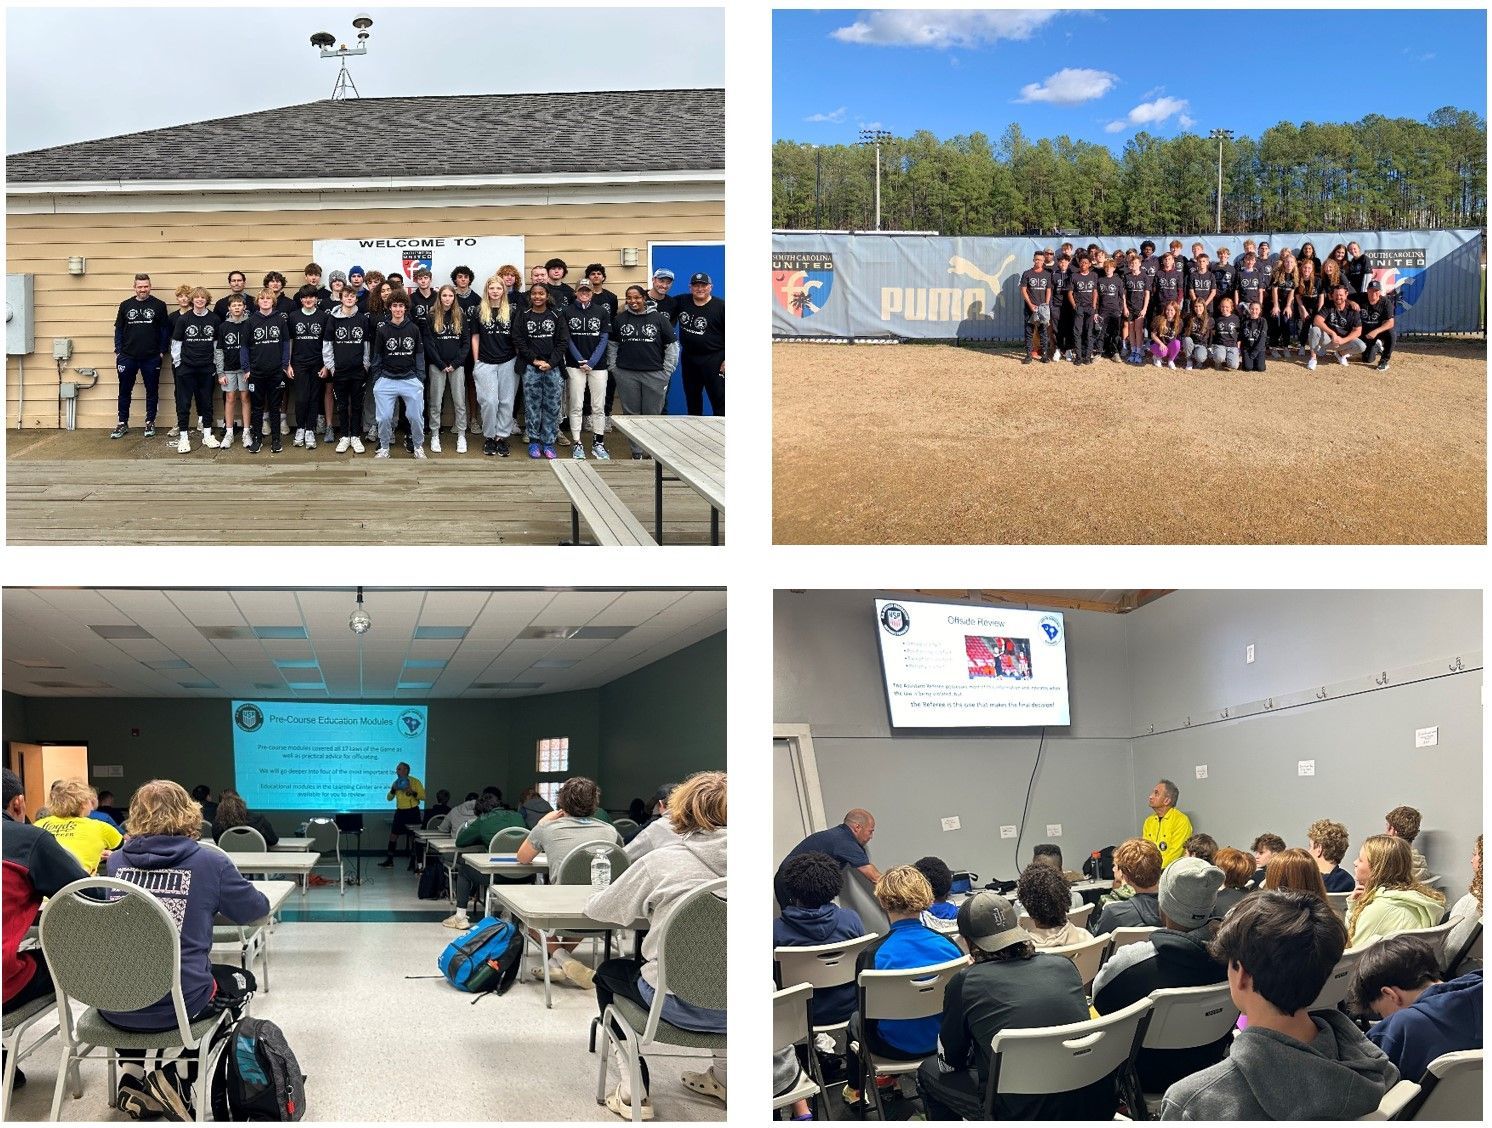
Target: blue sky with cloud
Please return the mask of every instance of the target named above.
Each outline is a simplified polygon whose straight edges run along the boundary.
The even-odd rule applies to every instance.
[[[853,142],[860,127],[876,126],[902,136],[926,128],[941,138],[981,130],[995,139],[1014,121],[1031,137],[1067,135],[1120,149],[1140,129],[1163,136],[1225,128],[1253,137],[1278,121],[1351,121],[1370,113],[1421,119],[1445,104],[1486,113],[1486,13],[1478,11],[1352,9],[1347,10],[1109,10],[1104,12],[1051,10],[777,10],[774,14],[773,138],[825,144]]]

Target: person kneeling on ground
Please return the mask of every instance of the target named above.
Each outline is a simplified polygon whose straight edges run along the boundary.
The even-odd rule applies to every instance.
[[[959,906],[958,929],[973,955],[972,965],[956,973],[946,986],[938,1039],[938,1055],[923,1061],[915,1077],[929,1120],[984,1119],[983,1104],[989,1078],[992,1038],[1003,1030],[1053,1026],[1085,1021],[1089,1016],[1079,972],[1066,957],[1038,952],[1030,934],[1018,926],[1014,909],[1002,896],[980,890]],[[1042,1095],[997,1095],[993,1115],[1001,1119],[1068,1120],[1106,1119],[1115,1109],[1114,1081],[1109,1077],[1074,1091]],[[1026,872],[1042,871],[1061,878],[1052,871],[1034,864]]]
[[[1387,1055],[1405,1079],[1420,1081],[1431,1061],[1448,1052],[1482,1049],[1482,971],[1478,969],[1449,982],[1443,980],[1436,948],[1421,936],[1390,936],[1368,947],[1357,966],[1348,994],[1349,1006],[1365,1020],[1382,1019],[1368,1029],[1367,1038]]]
[[[1308,1011],[1343,953],[1347,940],[1341,924],[1327,904],[1307,894],[1281,890],[1262,892],[1245,900],[1231,912],[1209,947],[1214,957],[1225,964],[1232,1000],[1249,1022],[1233,1041],[1224,1060],[1172,1084],[1164,1095],[1160,1118],[1218,1121],[1261,1120],[1358,1119],[1375,1109],[1400,1076],[1392,1062],[1337,1010]]]
[[[652,851],[630,866],[610,885],[595,891],[585,904],[585,915],[594,920],[625,925],[646,918],[649,928],[642,942],[641,959],[617,958],[603,962],[593,975],[600,1014],[619,996],[646,1010],[653,1004],[658,971],[660,928],[679,901],[694,890],[726,875],[727,779],[725,772],[707,771],[688,777],[671,795],[667,813],[680,839]],[[668,994],[662,1006],[662,1020],[685,1030],[724,1034],[727,1011],[694,1005]],[[691,1090],[726,1101],[726,1061],[724,1051],[716,1051],[707,1071],[683,1073],[683,1083]],[[629,1072],[619,1051],[614,1051],[620,1084],[606,1098],[607,1107],[622,1118],[631,1118]],[[652,1117],[647,1063],[640,1061],[643,1119]]]

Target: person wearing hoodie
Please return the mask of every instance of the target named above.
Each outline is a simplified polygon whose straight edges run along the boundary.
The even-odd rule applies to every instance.
[[[1372,940],[1398,932],[1431,927],[1439,922],[1445,903],[1445,895],[1415,879],[1410,845],[1404,838],[1391,835],[1373,835],[1364,841],[1354,867],[1357,889],[1349,898],[1347,921],[1350,947],[1359,947]]]
[[[594,300],[593,286],[588,278],[581,278],[577,285],[574,298],[563,310],[568,332],[566,368],[568,391],[568,414],[573,458],[585,459],[582,435],[585,403],[591,404],[592,452],[594,457],[605,460],[610,458],[604,443],[605,427],[604,403],[608,374],[605,363],[612,320],[606,306]]]
[[[323,347],[329,311],[323,305],[319,287],[307,283],[296,292],[297,309],[288,317],[292,342],[292,366],[294,373],[296,419],[297,425],[293,441],[293,446],[316,449],[316,416],[322,410],[324,383],[329,374],[323,359]]]
[[[624,846],[624,851],[632,862],[649,852],[676,840],[678,836],[667,814],[667,806],[672,792],[678,785],[674,783],[665,783],[655,792],[652,803],[652,814]]]
[[[323,364],[329,373],[334,402],[333,423],[337,438],[336,453],[345,453],[350,447],[357,455],[365,452],[362,440],[364,390],[370,357],[371,333],[368,315],[358,310],[358,294],[348,285],[341,289],[340,306],[329,315],[323,342]]]
[[[921,921],[925,926],[945,935],[956,935],[958,931],[957,916],[958,907],[947,900],[953,881],[952,871],[942,859],[935,856],[926,856],[913,863],[928,881],[933,893],[933,901],[920,917]]]
[[[808,852],[787,858],[779,875],[781,886],[789,898],[773,923],[773,947],[815,946],[852,940],[865,934],[866,930],[858,913],[833,903],[843,887],[842,865],[828,854]],[[830,1025],[848,1020],[857,1005],[857,987],[852,982],[829,988],[816,988],[810,1001],[811,1022],[816,1025]]]
[[[276,294],[266,286],[256,298],[258,310],[249,316],[245,324],[240,352],[242,370],[248,374],[247,386],[251,405],[251,453],[258,453],[261,448],[261,431],[270,435],[272,454],[282,452],[282,411],[286,378],[293,378],[290,331],[287,317],[275,308]]]
[[[549,304],[549,285],[536,279],[528,291],[527,306],[514,317],[512,337],[517,356],[517,369],[521,377],[524,419],[529,445],[528,454],[531,459],[545,458],[552,460],[558,457],[555,448],[561,406],[564,366],[569,334],[564,315]]]
[[[189,306],[174,321],[170,348],[173,365],[179,453],[190,453],[191,421],[201,422],[203,447],[215,449],[220,445],[213,433],[212,389],[215,378],[221,374],[222,357],[215,343],[221,320],[209,309],[210,295],[205,288],[196,287],[188,293]]]
[[[211,962],[214,918],[219,915],[242,925],[264,918],[269,913],[269,902],[221,851],[205,849],[196,842],[203,812],[178,783],[153,779],[134,791],[127,818],[131,836],[107,858],[108,875],[146,888],[167,907],[180,932],[180,980],[187,1016],[194,1022],[226,1010],[240,1016],[257,984],[247,969]],[[141,1058],[130,1059],[124,1053],[118,1107],[129,1111],[130,1102],[143,1111],[164,1111],[170,1120],[192,1120],[191,1095],[197,1056],[191,1052],[142,1078]],[[177,1020],[169,992],[156,1002],[131,1012],[100,1012],[112,1025],[135,1031],[175,1030]]]
[[[503,829],[524,827],[523,818],[518,812],[503,805],[500,789],[493,787],[484,790],[473,806],[474,817],[466,821],[455,833],[455,846],[459,849],[470,846],[487,847],[494,835]],[[456,910],[441,923],[446,927],[463,931],[471,927],[468,911],[477,893],[486,883],[466,867],[458,867]],[[531,876],[523,878],[494,879],[517,883],[532,883],[535,879]]]
[[[584,913],[593,920],[626,924],[645,918],[650,924],[642,942],[640,959],[618,958],[603,962],[593,974],[598,1006],[602,1014],[617,996],[646,1009],[652,1006],[657,981],[660,927],[683,897],[705,884],[727,876],[727,775],[717,770],[690,775],[671,795],[667,815],[679,834],[679,840],[649,853],[625,869],[612,883],[590,895]],[[682,1029],[712,1033],[725,1033],[727,1012],[723,1009],[706,1009],[666,995],[662,1009],[662,1019]],[[724,1051],[718,1051],[707,1071],[683,1073],[685,1087],[724,1102],[726,1095],[726,1061]],[[619,1085],[608,1094],[606,1106],[622,1118],[630,1118],[630,1095],[627,1069],[617,1058]],[[641,1065],[643,1118],[652,1115],[646,1092],[650,1078],[645,1060]]]
[[[218,381],[224,392],[225,435],[220,445],[225,449],[232,447],[235,416],[240,420],[242,444],[247,449],[250,445],[250,402],[247,390],[247,375],[242,366],[242,347],[246,342],[244,328],[248,319],[248,303],[243,294],[230,295],[216,337],[216,346],[220,353]]]
[[[1240,306],[1247,316],[1240,315],[1240,366],[1243,371],[1255,371],[1262,372],[1267,370],[1267,358],[1269,325],[1263,316],[1260,302],[1254,301]]]
[[[1391,936],[1371,945],[1359,961],[1349,988],[1348,1001],[1353,1010],[1367,1021],[1379,1020],[1367,1030],[1367,1038],[1387,1055],[1404,1078],[1419,1082],[1431,1061],[1449,1052],[1482,1049],[1482,972],[1480,968],[1448,982],[1444,981],[1436,948],[1429,941],[1417,936]]]
[[[1093,935],[1102,935],[1120,927],[1160,927],[1162,922],[1158,900],[1158,885],[1162,872],[1161,852],[1155,844],[1142,838],[1133,838],[1122,843],[1114,850],[1115,885],[1126,885],[1134,891],[1129,898],[1110,902],[1093,918],[1089,929]]]
[[[1163,926],[1144,941],[1119,948],[1099,972],[1093,983],[1093,1008],[1098,1015],[1110,1014],[1148,996],[1155,989],[1219,984],[1227,979],[1227,969],[1208,949],[1218,926],[1213,919],[1216,899],[1224,878],[1223,871],[1200,858],[1183,857],[1165,869],[1160,877],[1158,901]],[[1220,1061],[1226,1054],[1230,1038],[1226,1036],[1201,1047],[1172,1050],[1141,1050],[1135,1063],[1144,1092],[1162,1091],[1181,1078]]]
[[[1351,892],[1355,886],[1355,880],[1340,865],[1350,844],[1347,828],[1343,824],[1327,819],[1319,819],[1307,829],[1309,851],[1321,875],[1325,889],[1329,892]]]
[[[1033,861],[1020,875],[1017,884],[1017,900],[1014,905],[1018,917],[1023,913],[1031,919],[1031,925],[1025,929],[1038,948],[1056,947],[1088,941],[1092,938],[1085,928],[1072,922],[1067,915],[1070,908],[1070,890],[1060,870],[1049,865]]]
[[[1159,1117],[1164,1120],[1357,1120],[1376,1108],[1401,1075],[1392,1062],[1358,1030],[1348,1017],[1334,1009],[1308,1011],[1342,955],[1347,941],[1339,920],[1327,905],[1306,893],[1281,890],[1261,892],[1244,900],[1229,914],[1209,948],[1224,966],[1233,1001],[1248,1021],[1220,1062],[1175,1082],[1166,1090]]]
[[[661,307],[650,312],[646,310],[647,295],[639,285],[628,286],[625,295],[625,308],[617,316],[608,350],[608,368],[614,372],[624,411],[629,415],[660,415],[663,411],[671,376],[678,363],[679,347],[672,322]],[[643,452],[634,445],[631,452],[634,460],[643,458]]]
[[[424,393],[420,377],[425,367],[425,353],[423,337],[418,328],[407,316],[408,299],[402,290],[395,290],[389,301],[390,319],[376,325],[372,335],[371,359],[379,448],[374,458],[386,459],[390,457],[396,405],[402,402],[410,428],[409,448],[416,459],[426,459],[423,438]]]
[[[427,374],[430,451],[441,454],[439,434],[446,390],[449,386],[454,414],[453,431],[457,438],[456,453],[466,453],[467,418],[466,399],[462,373],[470,345],[471,326],[465,319],[453,285],[443,285],[435,296],[434,301],[426,305],[427,314],[423,321],[416,313],[414,320],[423,328]],[[419,305],[422,299],[412,294],[410,301]],[[428,285],[428,270],[422,280]]]

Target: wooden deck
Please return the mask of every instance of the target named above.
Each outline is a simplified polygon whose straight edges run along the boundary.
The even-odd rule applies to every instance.
[[[328,544],[333,545],[557,545],[569,539],[571,508],[562,487],[542,461],[528,460],[525,447],[515,444],[510,459],[483,457],[478,436],[465,456],[447,452],[418,462],[397,445],[392,459],[376,462],[371,454],[337,456],[329,445],[310,452],[286,444],[283,453],[206,450],[196,442],[190,454],[180,455],[163,431],[149,441],[136,432],[112,442],[105,431],[8,431],[7,436],[7,544],[16,545]],[[590,464],[641,521],[649,520],[653,509],[654,463],[626,458],[626,442],[618,435],[612,461]],[[665,486],[665,538],[669,544],[709,545],[710,506],[681,482]],[[455,437],[441,436],[450,451]]]

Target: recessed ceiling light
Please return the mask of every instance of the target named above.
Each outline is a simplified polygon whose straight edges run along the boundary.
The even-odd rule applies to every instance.
[[[418,626],[415,630],[413,638],[424,640],[437,640],[462,639],[466,637],[469,628],[462,626]]]
[[[27,668],[40,669],[61,669],[65,668],[64,666],[54,663],[47,659],[24,659],[10,659],[19,665]]]
[[[191,663],[181,659],[164,659],[162,660],[149,660],[142,663],[151,669],[156,671],[181,669],[191,669]]]
[[[314,669],[318,667],[318,660],[286,659],[276,659],[273,664],[280,669]]]
[[[325,689],[325,685],[324,681],[315,681],[293,682],[287,681],[286,686],[293,690]]]
[[[587,626],[579,629],[573,637],[580,639],[618,639],[635,628],[631,626]]]
[[[397,690],[428,690],[433,688],[433,682],[400,681],[397,684]]]
[[[546,639],[561,640],[573,637],[581,628],[570,626],[530,626],[519,633],[517,637],[524,639]]]
[[[448,663],[446,659],[413,659],[405,661],[404,665],[406,669],[444,669]]]
[[[308,637],[304,626],[267,626],[251,628],[254,636],[260,639],[304,639]]]
[[[578,664],[578,660],[574,659],[551,658],[547,658],[534,662],[532,668],[557,670],[570,668]]]
[[[237,640],[249,640],[255,637],[253,631],[245,626],[199,626],[198,631],[207,639],[216,641]]]
[[[210,681],[189,681],[177,683],[182,687],[189,689],[212,689],[217,688],[216,684]]]
[[[91,630],[103,638],[112,640],[127,639],[149,639],[153,637],[150,633],[143,628],[136,625],[103,625],[101,626],[91,626]]]

